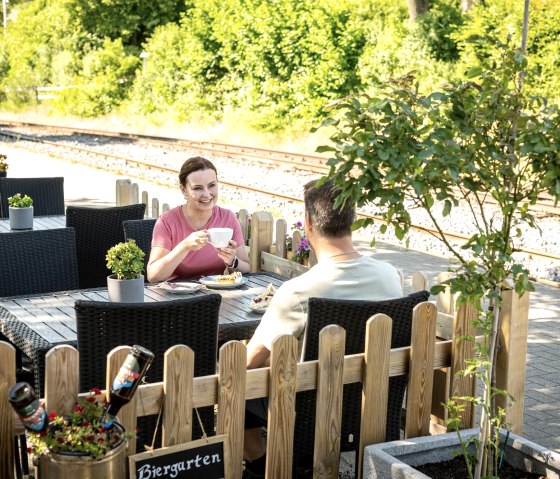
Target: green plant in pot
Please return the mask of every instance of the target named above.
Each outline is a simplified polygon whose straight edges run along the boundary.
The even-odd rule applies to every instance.
[[[127,241],[119,243],[109,249],[106,256],[107,264],[107,268],[111,270],[113,274],[108,277],[108,288],[110,301],[121,302],[143,302],[144,294],[144,279],[143,275],[144,267],[144,258],[145,254],[132,238]]]
[[[48,416],[49,426],[45,432],[29,432],[29,447],[34,456],[40,472],[40,477],[51,478],[60,478],[72,473],[80,475],[87,473],[89,477],[107,477],[110,473],[112,477],[126,477],[126,439],[132,437],[131,433],[125,432],[120,424],[108,429],[102,426],[102,419],[105,403],[98,388],[93,388],[86,397],[82,397],[74,407],[70,415],[66,416],[60,415],[55,411],[51,411]]]
[[[528,62],[523,53],[509,45],[498,44],[496,58],[479,58],[479,63],[467,72],[468,80],[451,82],[440,90],[425,94],[419,91],[412,74],[383,84],[372,96],[344,98],[330,105],[330,112],[338,112],[323,122],[322,127],[333,128],[330,144],[319,147],[318,152],[331,152],[329,178],[344,190],[337,203],[355,199],[359,206],[373,205],[383,222],[379,229],[384,234],[390,227],[399,240],[406,238],[412,224],[410,209],[421,208],[432,223],[435,237],[443,242],[455,260],[451,279],[431,289],[433,295],[448,287],[458,295],[459,304],[468,304],[475,312],[474,326],[483,334],[482,342],[474,342],[473,337],[462,338],[472,342],[476,353],[464,366],[463,374],[475,376],[484,385],[482,397],[455,397],[448,405],[450,413],[450,428],[461,428],[459,417],[468,403],[480,408],[480,433],[476,439],[477,458],[472,461],[467,457],[471,477],[499,477],[498,460],[500,453],[496,429],[505,426],[504,408],[498,406],[511,400],[508,392],[498,386],[500,378],[495,377],[503,294],[511,290],[520,295],[533,289],[528,272],[516,255],[523,239],[522,228],[536,227],[536,221],[530,208],[545,193],[560,199],[560,110],[545,100],[523,93],[522,80]],[[472,223],[470,238],[463,244],[458,244],[446,233],[445,220],[452,214],[462,215],[463,221]],[[367,218],[356,221],[356,228],[373,225],[373,219]],[[486,199],[492,199],[495,204],[490,207]]]
[[[6,177],[8,168],[7,157],[7,155],[5,154],[0,153],[0,177]]]
[[[14,230],[18,230],[33,229],[33,200],[27,195],[22,196],[20,193],[16,193],[16,194],[8,198],[10,228]]]

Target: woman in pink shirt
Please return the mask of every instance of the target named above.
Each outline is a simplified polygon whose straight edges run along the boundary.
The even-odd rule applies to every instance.
[[[240,225],[235,214],[230,210],[217,206],[218,196],[218,188],[217,171],[213,163],[203,157],[194,157],[185,161],[179,173],[180,189],[187,202],[161,214],[154,227],[151,251],[147,269],[147,277],[150,282],[190,278],[224,273],[226,269],[230,273],[234,271],[247,272],[251,269],[245,247]],[[233,236],[226,248],[215,248],[209,241],[207,229],[221,227],[233,228]]]

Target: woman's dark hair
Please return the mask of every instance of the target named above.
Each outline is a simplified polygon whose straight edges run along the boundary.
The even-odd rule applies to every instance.
[[[335,200],[342,190],[335,186],[331,181],[327,181],[319,187],[316,186],[317,180],[314,180],[307,183],[304,187],[304,195],[305,209],[311,223],[318,233],[324,236],[338,238],[351,234],[351,227],[356,217],[355,207],[347,200],[339,209],[334,209]]]
[[[214,170],[217,177],[217,172],[216,168],[212,162],[202,157],[191,157],[184,162],[179,173],[179,181],[182,186],[186,187],[187,176],[196,171],[210,169]]]

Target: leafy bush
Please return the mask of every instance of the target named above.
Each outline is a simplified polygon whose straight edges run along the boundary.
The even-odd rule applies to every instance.
[[[135,279],[140,278],[144,269],[144,264],[143,259],[145,254],[132,238],[127,241],[119,243],[109,249],[106,256],[107,266],[117,278],[121,280],[126,279]]]
[[[20,193],[16,193],[16,194],[10,197],[8,197],[8,203],[10,207],[19,208],[25,208],[30,207],[34,204],[32,198],[27,195],[25,195],[22,197]]]

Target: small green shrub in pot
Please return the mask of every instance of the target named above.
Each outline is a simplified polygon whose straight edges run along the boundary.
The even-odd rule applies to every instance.
[[[24,208],[31,207],[33,204],[33,200],[28,195],[24,195],[23,198],[20,193],[18,193],[8,198],[8,203],[10,207],[20,208]]]
[[[8,170],[7,155],[5,154],[0,154],[0,172],[4,172]]]
[[[144,269],[144,258],[145,254],[132,238],[127,241],[119,243],[109,249],[106,256],[107,264],[107,268],[110,269],[117,279],[121,280],[126,279],[136,279],[141,277]]]

